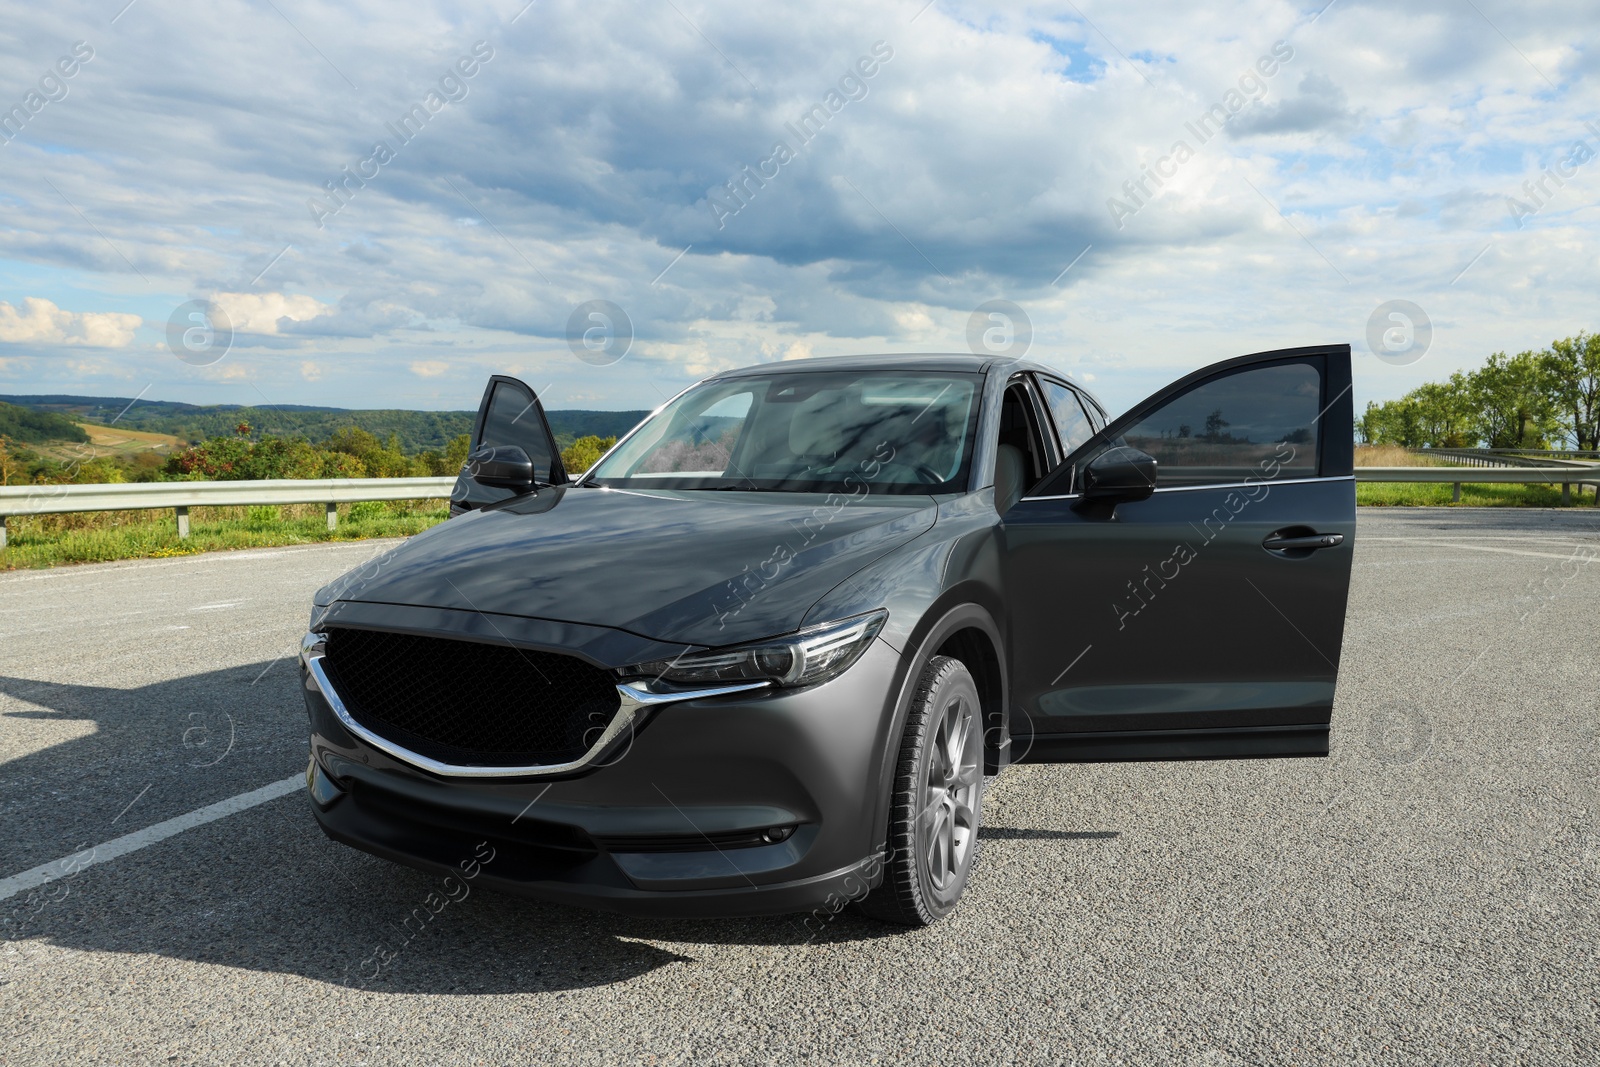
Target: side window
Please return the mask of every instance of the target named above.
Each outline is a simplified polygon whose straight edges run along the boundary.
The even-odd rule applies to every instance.
[[[555,481],[554,467],[558,462],[551,449],[551,439],[543,414],[532,393],[512,382],[500,381],[495,383],[484,417],[481,434],[476,446],[519,445],[532,460],[536,476]]]
[[[1158,488],[1240,482],[1276,463],[1279,478],[1316,477],[1322,389],[1320,364],[1303,361],[1252,367],[1203,382],[1144,415],[1122,433],[1123,443],[1154,456],[1158,462]]]
[[[999,441],[1000,446],[1014,448],[1021,452],[1024,460],[1025,486],[1032,486],[1040,480],[1051,466],[1033,397],[1025,381],[1017,381],[1007,386],[1002,402]]]
[[[1099,432],[1109,421],[1109,417],[1105,411],[1093,397],[1080,394],[1080,398],[1084,403],[1085,408],[1089,416],[1095,432]]]
[[[1047,403],[1056,426],[1064,453],[1069,455],[1090,438],[1094,429],[1077,393],[1063,384],[1042,378],[1040,382]]]

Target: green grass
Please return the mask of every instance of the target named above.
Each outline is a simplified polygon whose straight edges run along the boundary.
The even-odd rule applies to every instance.
[[[172,511],[132,511],[50,516],[12,517],[8,520],[8,546],[0,551],[0,570],[49,567],[54,565],[187,555],[210,551],[405,536],[417,533],[449,517],[445,500],[423,501],[365,502],[340,506],[337,528],[328,532],[324,505],[294,505],[279,507],[197,507],[190,510],[191,537],[180,540]]]
[[[1523,507],[1556,508],[1563,506],[1559,485],[1528,484],[1484,484],[1462,483],[1461,501],[1457,504],[1452,502],[1453,486],[1449,483],[1365,483],[1357,481],[1357,504],[1362,506],[1493,507]],[[1573,486],[1571,506],[1594,507],[1593,489]]]

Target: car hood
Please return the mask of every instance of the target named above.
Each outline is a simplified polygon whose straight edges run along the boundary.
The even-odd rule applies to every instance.
[[[640,491],[562,487],[456,517],[414,537],[326,587],[316,598],[319,605],[337,600],[439,607],[612,627],[661,641],[715,647],[794,631],[810,607],[845,578],[933,526],[938,510],[927,496],[847,498],[817,494]]]

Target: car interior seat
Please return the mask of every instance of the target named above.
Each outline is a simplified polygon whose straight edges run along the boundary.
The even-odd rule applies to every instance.
[[[997,450],[994,487],[996,512],[1004,515],[1020,498],[1027,479],[1027,461],[1024,453],[1014,445],[1001,443]]]

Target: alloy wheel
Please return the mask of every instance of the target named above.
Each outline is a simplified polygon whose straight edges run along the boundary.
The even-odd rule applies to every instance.
[[[943,896],[958,887],[968,855],[974,845],[977,831],[976,805],[981,779],[980,753],[976,735],[976,709],[963,693],[946,702],[931,736],[918,821],[918,849],[934,891]]]

